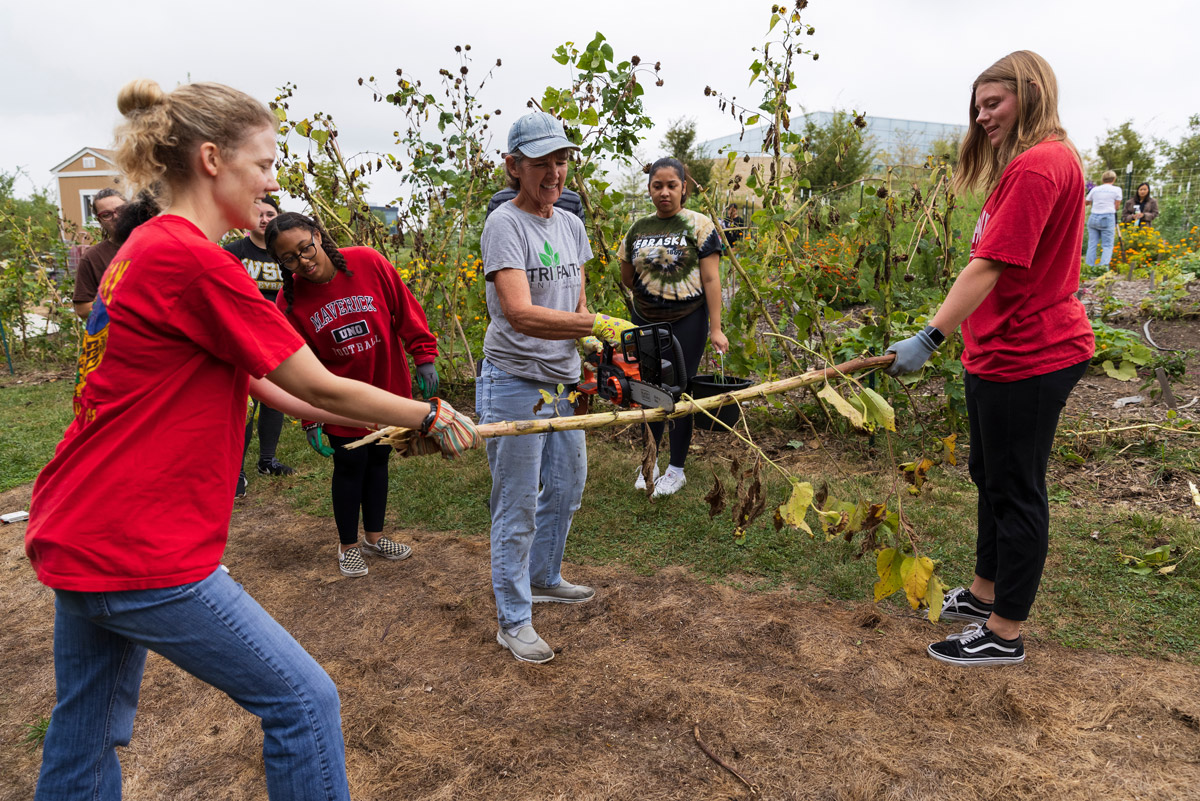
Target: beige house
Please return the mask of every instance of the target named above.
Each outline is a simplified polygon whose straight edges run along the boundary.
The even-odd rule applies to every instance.
[[[101,190],[107,187],[120,187],[120,174],[113,160],[113,151],[101,148],[85,147],[50,170],[57,180],[60,213],[66,223],[64,237],[81,244],[88,244],[85,227],[97,224],[90,200]]]

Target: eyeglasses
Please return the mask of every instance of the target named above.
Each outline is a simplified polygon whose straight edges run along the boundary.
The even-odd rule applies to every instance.
[[[300,259],[308,260],[312,258],[315,254],[317,247],[315,243],[315,235],[310,235],[310,243],[300,248],[297,254],[290,255],[280,258],[276,258],[277,263],[286,269],[293,270],[298,263]]]
[[[124,206],[117,209],[97,212],[95,216],[102,222],[107,222],[119,216]]]

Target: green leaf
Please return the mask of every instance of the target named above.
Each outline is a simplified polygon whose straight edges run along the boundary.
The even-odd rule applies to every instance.
[[[312,131],[311,137],[320,147],[324,147],[329,138],[329,134],[326,130],[317,129]]]
[[[286,109],[281,106],[276,105],[273,109],[274,116],[281,122],[287,122],[287,113]]]
[[[1130,361],[1122,360],[1120,368],[1115,367],[1112,360],[1105,360],[1102,364],[1103,368],[1108,375],[1113,378],[1122,381],[1131,381],[1137,378],[1136,367]]]
[[[885,399],[872,389],[864,387],[862,391],[862,395],[865,408],[865,419],[890,431],[895,432],[895,412]]]
[[[552,265],[552,261],[551,257],[544,254],[539,254],[539,259],[543,266],[548,267]]]
[[[599,119],[597,111],[593,108],[589,107],[582,112],[579,117],[579,122],[581,125],[592,126],[598,125]]]
[[[938,622],[944,601],[944,594],[945,586],[936,575],[931,575],[928,581],[927,590],[924,601],[928,609],[928,619],[934,623]]]
[[[760,114],[754,114],[745,120],[745,126],[751,126],[756,125],[760,120]],[[730,153],[731,158],[736,158],[736,153]]]
[[[538,390],[542,398],[545,403],[550,404],[554,403],[555,396],[546,390],[542,389]]]

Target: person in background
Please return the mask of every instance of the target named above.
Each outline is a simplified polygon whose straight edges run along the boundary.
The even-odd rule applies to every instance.
[[[276,304],[326,368],[336,375],[355,379],[405,398],[413,396],[405,350],[412,356],[429,397],[437,393],[438,377],[434,363],[438,354],[436,340],[430,331],[424,311],[392,265],[382,254],[369,247],[339,248],[316,219],[292,211],[274,218],[266,230],[265,245],[283,269],[282,290]],[[324,449],[316,423],[304,422],[311,444],[320,454],[333,456],[331,488],[334,517],[339,538],[338,567],[343,576],[360,577],[369,573],[363,554],[396,561],[410,557],[412,548],[384,536],[390,446],[376,443],[350,450],[344,446],[371,433],[357,426],[329,426],[325,432],[333,447]],[[359,538],[360,508],[364,537]]]
[[[977,188],[988,192],[974,232],[968,261],[925,330],[888,348],[896,357],[886,372],[894,376],[919,370],[942,342],[962,324],[964,381],[970,429],[969,472],[979,492],[975,576],[971,586],[955,588],[946,595],[940,617],[969,622],[965,631],[928,646],[927,654],[940,661],[962,666],[1020,663],[1026,657],[1021,630],[1036,597],[1049,548],[1049,509],[1045,474],[1061,410],[1094,354],[1094,335],[1082,303],[1074,296],[1079,287],[1083,219],[1078,206],[1085,189],[1081,162],[1059,119],[1057,82],[1051,67],[1035,52],[1018,50],[981,72],[972,85],[971,115],[953,185],[958,195]]]
[[[578,217],[586,226],[587,220],[581,196],[572,190],[563,188],[561,195],[555,203],[555,207]],[[485,215],[485,219],[502,204],[513,200],[519,193],[510,186],[498,191],[490,198]]]
[[[497,207],[485,223],[481,241],[489,321],[484,341],[484,357],[476,384],[476,408],[481,423],[572,415],[574,409],[558,386],[574,386],[580,379],[580,359],[573,341],[593,334],[615,343],[631,323],[587,310],[583,265],[593,256],[581,219],[556,207],[567,176],[570,150],[579,149],[566,138],[561,122],[549,113],[533,112],[518,119],[509,131],[505,170],[516,196]],[[531,625],[533,602],[582,603],[595,597],[593,588],[564,581],[560,569],[573,514],[579,509],[587,474],[586,432],[577,430],[489,438],[486,446],[491,477],[491,568],[499,626],[496,640],[522,662],[543,663],[554,659],[554,651]],[[538,404],[545,392],[555,401]]]
[[[120,244],[113,235],[126,202],[122,194],[114,188],[106,188],[99,191],[91,200],[92,209],[99,223],[104,239],[85,250],[81,258],[77,270],[72,300],[75,313],[85,322],[88,318],[101,280],[105,271],[115,255]]]
[[[247,231],[247,236],[224,246],[226,250],[236,256],[241,262],[265,299],[274,304],[281,288],[283,278],[280,267],[265,247],[264,234],[268,224],[279,215],[278,203],[271,197],[267,196],[260,201],[257,225]],[[255,411],[258,417],[259,456],[257,464],[258,473],[269,476],[290,476],[296,471],[275,457],[284,421],[284,413],[256,402],[252,405],[244,430],[243,464],[253,435]],[[246,495],[248,481],[243,465],[237,480],[235,497],[242,498]]]
[[[725,231],[725,235],[731,247],[735,245],[745,237],[745,220],[740,216],[738,207],[736,203],[730,203],[726,210],[723,222],[723,227]]]
[[[1136,188],[1134,196],[1128,199],[1125,203],[1123,211],[1122,222],[1131,223],[1136,227],[1145,226],[1152,226],[1154,219],[1160,214],[1157,200],[1151,196],[1150,185],[1144,181]]]
[[[1085,206],[1091,206],[1091,212],[1087,222],[1087,251],[1086,262],[1090,267],[1096,264],[1097,244],[1102,250],[1099,264],[1106,268],[1110,263],[1116,229],[1116,215],[1122,199],[1122,190],[1114,185],[1117,175],[1113,170],[1107,170],[1102,175],[1102,183],[1096,186],[1086,195]]]
[[[668,157],[655,161],[649,168],[648,192],[656,210],[654,215],[636,220],[618,246],[621,283],[632,291],[634,325],[668,322],[683,351],[687,382],[694,378],[710,337],[716,351],[723,354],[730,345],[722,330],[722,300],[719,267],[721,236],[711,218],[683,206],[687,196],[687,170],[680,160]],[[690,415],[670,420],[670,457],[667,471],[660,476],[657,464],[653,468],[653,497],[670,496],[686,485],[684,466],[693,434],[693,419]],[[650,435],[657,445],[668,424],[661,421],[648,423]],[[647,478],[639,465],[634,489],[646,490]]]
[[[74,418],[33,488],[24,548],[31,567],[56,596],[53,638],[56,702],[46,731],[35,801],[121,798],[122,776],[118,750],[130,743],[147,653],[152,650],[260,718],[267,797],[275,801],[349,801],[339,696],[326,671],[221,566],[231,520],[236,462],[248,392],[289,414],[346,425],[371,423],[409,427],[448,457],[483,444],[471,421],[440,400],[427,405],[327,372],[280,312],[263,298],[237,259],[215,244],[230,229],[257,226],[260,198],[279,189],[275,176],[277,118],[261,102],[219,83],[189,83],[166,93],[152,80],[134,80],[121,89],[116,105],[126,121],[117,131],[115,159],[131,192],[152,186],[165,211],[135,229],[104,275],[88,325],[104,321],[104,330],[89,331],[80,351]]]

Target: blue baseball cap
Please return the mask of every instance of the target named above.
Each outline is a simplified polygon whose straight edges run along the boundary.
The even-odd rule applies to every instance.
[[[580,150],[579,146],[574,144],[566,138],[562,122],[549,113],[539,111],[530,113],[518,119],[511,128],[508,137],[507,150],[509,154],[519,151],[527,157],[537,158],[565,148]]]

